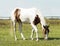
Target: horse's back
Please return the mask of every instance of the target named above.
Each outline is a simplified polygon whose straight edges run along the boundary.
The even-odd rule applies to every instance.
[[[20,17],[22,21],[24,21],[28,19],[29,20],[31,20],[32,19],[33,21],[36,15],[35,13],[37,12],[35,12],[36,8],[29,8],[27,9],[21,9],[21,12]]]

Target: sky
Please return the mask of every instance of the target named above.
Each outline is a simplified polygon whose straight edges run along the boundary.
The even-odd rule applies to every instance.
[[[0,0],[0,17],[10,17],[11,15],[12,10],[16,7],[26,8],[30,8],[35,7],[39,9],[40,9],[41,12],[43,16],[60,16],[60,0]]]

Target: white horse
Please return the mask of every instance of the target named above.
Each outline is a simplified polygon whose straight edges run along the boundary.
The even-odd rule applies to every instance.
[[[15,40],[17,40],[16,33],[15,35],[16,31],[16,22],[20,23],[19,24],[19,30],[21,34],[21,36],[23,39],[24,41],[25,39],[25,38],[22,32],[22,23],[25,22],[29,22],[31,24],[32,28],[31,38],[33,41],[33,36],[32,38],[34,30],[36,33],[36,41],[38,41],[38,31],[36,26],[39,22],[41,24],[42,28],[42,29],[44,32],[44,38],[47,39],[48,39],[49,28],[48,27],[45,21],[43,16],[42,16],[40,11],[36,8],[22,9],[24,8],[15,8],[12,12],[11,19],[13,23],[14,29]]]

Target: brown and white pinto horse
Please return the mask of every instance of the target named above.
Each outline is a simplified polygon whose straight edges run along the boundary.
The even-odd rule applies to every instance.
[[[45,21],[43,16],[42,16],[40,11],[38,9],[34,8],[25,9],[21,8],[15,8],[12,12],[11,19],[13,23],[14,29],[15,40],[17,40],[16,33],[15,35],[16,31],[16,22],[18,22],[19,26],[19,30],[21,34],[21,36],[23,39],[24,41],[25,39],[25,38],[22,32],[22,23],[25,22],[29,22],[31,24],[32,28],[31,38],[33,41],[32,35],[33,37],[33,33],[35,30],[36,34],[36,39],[37,37],[36,41],[38,41],[38,31],[36,26],[39,22],[41,24],[42,28],[42,29],[44,32],[44,37],[45,35],[44,39],[48,39],[48,36],[49,30],[48,26]]]

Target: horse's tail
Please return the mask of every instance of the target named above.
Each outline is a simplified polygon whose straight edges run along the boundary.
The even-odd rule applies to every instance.
[[[10,32],[10,36],[14,37],[12,36],[14,35],[13,24],[14,20],[15,22],[14,11],[12,11],[10,21],[10,29],[11,27]]]
[[[10,24],[11,24],[11,30],[10,30],[10,34],[12,36],[14,35],[14,31],[13,28],[14,28],[13,24],[16,23],[16,17],[18,20],[19,18],[17,18],[17,15],[14,13],[17,12],[19,10],[16,8],[12,11],[12,13],[11,13],[11,21],[10,21]],[[16,10],[17,9],[17,11]],[[18,17],[19,17],[19,16]]]

